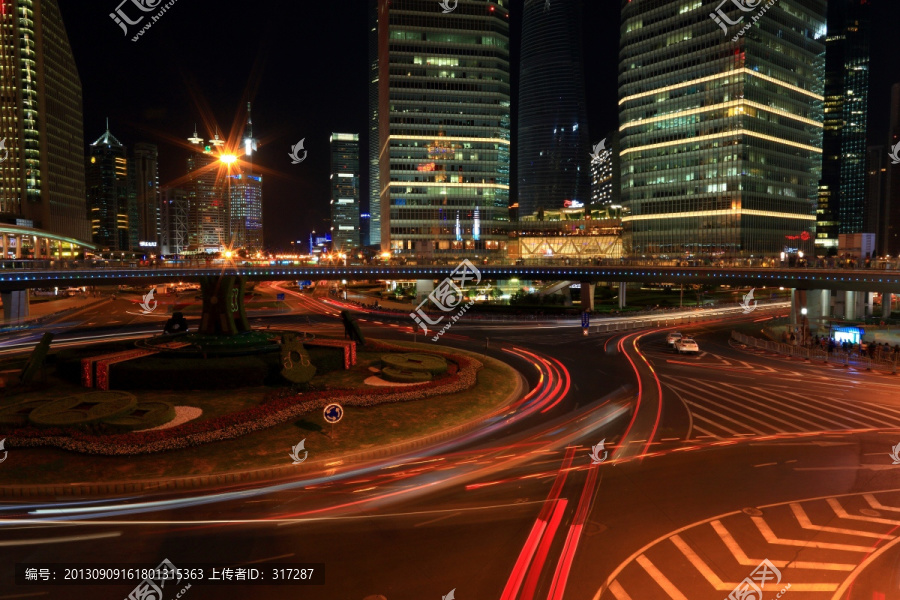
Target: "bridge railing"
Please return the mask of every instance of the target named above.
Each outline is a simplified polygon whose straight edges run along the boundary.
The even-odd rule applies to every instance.
[[[811,361],[817,361],[847,367],[851,366],[868,370],[877,370],[896,374],[900,360],[900,353],[893,353],[888,357],[877,358],[855,352],[845,352],[838,348],[831,352],[821,348],[801,346],[755,338],[732,330],[731,338],[742,345],[765,350],[782,355],[800,358]]]
[[[536,267],[643,267],[763,269],[835,270],[868,271],[900,271],[900,259],[865,261],[838,259],[805,259],[798,261],[783,261],[772,259],[670,260],[635,258],[623,259],[597,259],[544,258],[501,261],[488,259],[477,266]],[[32,259],[0,260],[0,271],[9,270],[19,271],[145,269],[193,269],[257,267],[278,267],[291,268],[316,266],[304,261],[280,261],[232,259],[200,259],[189,258],[176,260],[157,260],[145,261],[125,259],[119,260],[86,259],[78,260]],[[413,267],[431,266],[454,267],[459,263],[459,259],[419,260],[394,260],[387,262],[336,261],[318,264],[322,268],[345,267]]]

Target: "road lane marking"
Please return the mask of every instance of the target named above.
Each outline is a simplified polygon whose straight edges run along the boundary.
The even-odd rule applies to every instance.
[[[776,536],[763,517],[750,517],[768,543],[772,544],[781,545],[796,546],[804,548],[814,548],[866,553],[871,552],[871,547],[806,540],[797,540],[789,538],[781,538]]]
[[[669,596],[673,600],[688,600],[688,598],[681,593],[663,574],[660,570],[655,567],[645,555],[641,554],[636,560],[650,575],[653,579]]]
[[[618,581],[613,581],[609,588],[610,590],[617,600],[634,600],[627,593]]]
[[[748,557],[721,521],[717,520],[710,523],[723,542],[741,566],[757,567],[764,559],[752,559]],[[856,566],[855,564],[837,563],[828,563],[804,561],[770,560],[776,567],[783,568],[787,567],[820,570],[852,571]]]
[[[790,506],[798,522],[802,528],[817,531],[855,536],[866,537],[891,540],[896,538],[897,536],[886,534],[881,534],[850,529],[816,525],[812,524],[806,513],[798,503],[791,503]]]
[[[852,515],[846,512],[840,503],[834,498],[828,498],[827,501],[838,517],[851,520],[871,522],[895,526],[900,525],[900,521],[889,519]]]

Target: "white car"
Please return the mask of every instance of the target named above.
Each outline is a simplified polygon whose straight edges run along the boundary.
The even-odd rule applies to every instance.
[[[695,340],[691,338],[682,337],[676,342],[675,347],[679,354],[688,353],[699,353],[699,347]]]
[[[675,346],[678,341],[682,339],[683,335],[679,332],[672,332],[667,335],[666,341],[669,346]]]

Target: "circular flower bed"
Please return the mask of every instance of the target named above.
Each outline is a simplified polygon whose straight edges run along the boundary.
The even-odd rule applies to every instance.
[[[432,381],[400,390],[391,389],[328,391],[300,393],[282,389],[268,395],[263,404],[248,409],[201,422],[191,422],[171,429],[104,436],[95,436],[83,432],[54,429],[38,431],[32,430],[14,430],[7,435],[7,448],[51,446],[89,454],[116,456],[146,454],[180,449],[238,437],[294,420],[309,412],[320,409],[332,402],[339,402],[345,406],[363,407],[389,403],[412,401],[467,390],[476,384],[478,371],[483,365],[477,360],[441,352],[432,353],[455,361],[459,367],[456,372],[438,381]],[[396,351],[405,349],[378,342],[369,344],[378,351]]]

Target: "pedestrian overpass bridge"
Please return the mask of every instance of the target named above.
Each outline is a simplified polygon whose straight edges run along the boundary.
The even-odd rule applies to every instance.
[[[657,266],[650,265],[549,266],[477,265],[481,278],[492,281],[514,279],[529,280],[586,282],[704,284],[749,287],[781,287],[805,290],[821,289],[866,292],[900,293],[900,269],[829,269],[802,267],[749,267],[715,266],[699,267]],[[171,267],[164,264],[157,266],[125,266],[102,263],[97,266],[52,265],[47,261],[36,261],[39,265],[17,260],[12,268],[8,263],[0,263],[0,291],[7,292],[37,288],[97,286],[125,284],[158,284],[182,281],[199,281],[202,277],[237,276],[254,281],[300,280],[438,280],[447,278],[458,265],[364,266],[230,265]]]
[[[598,282],[619,283],[619,303],[624,307],[627,283],[653,283],[723,285],[748,288],[780,287],[792,289],[792,320],[797,323],[806,318],[823,322],[833,317],[851,320],[872,315],[874,294],[882,293],[882,316],[890,316],[892,295],[900,292],[900,262],[883,264],[878,268],[824,268],[806,265],[794,266],[771,262],[764,266],[748,266],[749,260],[714,266],[685,266],[663,265],[641,260],[624,261],[616,260],[607,264],[555,265],[468,265],[477,271],[477,280],[499,281],[511,279],[581,283],[582,306],[592,310],[595,286]],[[38,288],[119,285],[150,285],[189,281],[222,281],[227,278],[251,281],[319,280],[418,280],[427,294],[433,281],[446,279],[460,268],[460,264],[314,266],[298,264],[237,264],[233,262],[141,265],[133,262],[0,261],[0,287],[6,320],[20,320],[28,315],[28,290]]]

